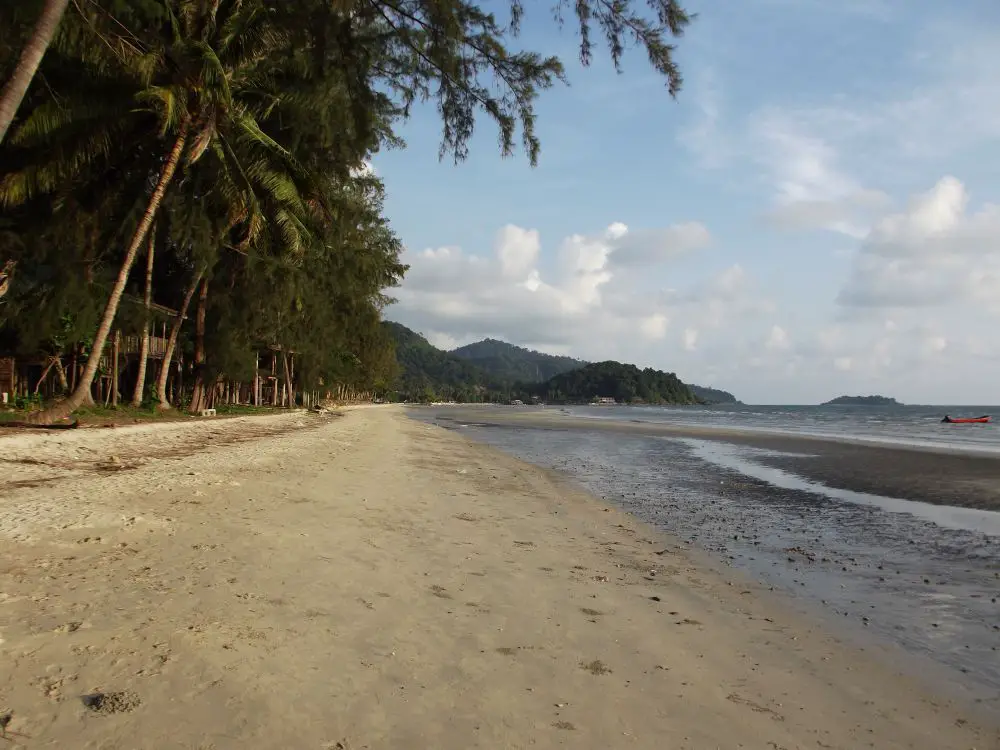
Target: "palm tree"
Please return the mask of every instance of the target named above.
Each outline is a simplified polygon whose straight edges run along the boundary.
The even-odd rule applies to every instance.
[[[59,25],[61,19],[68,5],[69,0],[45,0],[42,13],[26,45],[11,77],[0,92],[0,144],[4,141],[5,136]]]
[[[64,417],[86,402],[135,259],[166,194],[180,169],[188,183],[199,169],[209,169],[214,180],[213,194],[225,205],[227,231],[239,226],[243,244],[250,243],[267,229],[269,238],[294,250],[308,233],[303,218],[308,209],[297,188],[304,176],[289,151],[264,132],[257,120],[280,100],[281,92],[270,88],[265,63],[285,46],[285,37],[271,26],[262,1],[227,4],[191,0],[164,0],[168,19],[155,33],[146,33],[108,51],[101,40],[89,39],[87,27],[68,35],[62,52],[79,56],[82,62],[100,71],[115,66],[118,77],[132,82],[124,101],[98,105],[91,101],[44,102],[28,113],[12,135],[11,144],[23,148],[72,142],[79,150],[67,155],[63,149],[55,149],[54,158],[36,160],[0,180],[0,204],[17,205],[95,169],[115,167],[112,136],[117,133],[145,132],[147,143],[154,139],[168,148],[159,159],[146,157],[151,180],[145,206],[126,246],[82,375],[71,397],[35,415],[36,422],[48,422]],[[92,131],[80,136],[80,121],[93,121],[96,109],[101,117]],[[198,164],[204,155],[210,155],[207,167]]]

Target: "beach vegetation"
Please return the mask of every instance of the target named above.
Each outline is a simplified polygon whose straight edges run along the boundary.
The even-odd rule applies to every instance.
[[[55,0],[10,0],[0,5],[0,112],[12,113],[0,141],[0,354],[59,365],[24,377],[14,391],[48,396],[30,418],[49,423],[91,404],[177,407],[197,413],[221,401],[293,405],[332,386],[367,393],[389,390],[399,366],[382,314],[405,271],[401,243],[384,216],[385,187],[369,162],[381,149],[404,147],[398,131],[417,103],[432,102],[441,118],[440,158],[463,161],[480,118],[493,122],[503,156],[521,149],[532,165],[540,158],[535,106],[540,93],[566,80],[564,62],[556,55],[522,48],[518,35],[529,7],[520,0],[509,0],[502,21],[485,3],[468,0],[96,0],[60,4]],[[676,0],[625,1],[554,2],[557,24],[573,19],[583,65],[592,63],[595,39],[603,40],[617,69],[630,45],[642,49],[672,96],[682,84],[672,44],[692,20]],[[439,363],[467,398],[483,397],[491,387],[454,364]]]

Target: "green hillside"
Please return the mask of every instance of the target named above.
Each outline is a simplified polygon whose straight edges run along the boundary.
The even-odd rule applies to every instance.
[[[467,402],[508,402],[516,398],[526,402],[537,400],[549,403],[586,403],[596,398],[612,398],[622,403],[679,404],[736,402],[732,394],[714,389],[685,385],[675,374],[611,361],[590,363],[567,357],[544,354],[496,340],[488,339],[447,352],[434,347],[421,335],[398,323],[386,322],[386,326],[395,344],[399,373],[393,395],[395,399],[424,402],[439,400]]]
[[[532,389],[534,394],[547,403],[584,403],[601,397],[611,398],[620,403],[676,404],[698,404],[698,400],[688,387],[674,374],[648,368],[640,369],[634,365],[607,361],[590,364],[575,370],[558,375]]]
[[[554,376],[585,366],[586,362],[569,357],[545,354],[493,339],[487,339],[454,349],[451,354],[472,363],[489,373],[499,381],[508,382],[536,383],[546,381]]]
[[[705,404],[735,404],[740,403],[732,393],[714,388],[692,385],[688,386],[697,398]]]
[[[393,338],[400,372],[396,385],[397,396],[402,400],[424,401],[445,400],[477,401],[490,400],[489,394],[499,390],[497,382],[483,370],[468,362],[433,346],[421,335],[397,323],[383,322]]]

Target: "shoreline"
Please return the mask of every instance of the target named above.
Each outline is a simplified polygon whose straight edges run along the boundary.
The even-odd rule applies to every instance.
[[[438,419],[509,428],[594,431],[682,439],[706,440],[784,454],[755,456],[755,461],[791,472],[833,488],[936,505],[1000,512],[1000,455],[942,450],[929,446],[903,446],[885,443],[839,440],[795,433],[758,432],[749,430],[575,417],[563,414],[558,416],[531,412],[504,412],[487,408],[451,407],[436,411]]]
[[[3,538],[1,655],[10,667],[0,678],[0,711],[10,711],[12,746],[191,747],[452,748],[541,747],[769,747],[894,748],[991,747],[1000,739],[1000,727],[894,670],[872,650],[849,646],[757,583],[715,569],[668,535],[529,464],[388,407],[350,411],[339,419],[277,417],[267,434],[248,439],[237,422],[214,423],[212,440],[202,431],[199,451],[168,455],[154,430],[130,442],[131,427],[92,435],[118,437],[135,469],[75,474],[58,483],[10,489],[0,499]],[[31,450],[43,462],[66,448],[55,438]],[[115,444],[94,438],[86,461],[104,460]],[[26,472],[69,470],[13,463],[11,482]]]

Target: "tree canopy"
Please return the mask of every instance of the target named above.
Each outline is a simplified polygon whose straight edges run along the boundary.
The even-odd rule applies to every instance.
[[[399,259],[401,244],[383,216],[384,187],[365,164],[379,149],[404,146],[397,131],[417,103],[433,103],[442,122],[440,157],[464,160],[479,117],[494,122],[502,155],[513,154],[518,139],[532,165],[540,158],[534,106],[540,93],[565,79],[565,65],[556,55],[520,48],[519,31],[536,6],[509,0],[502,20],[482,2],[463,0],[91,0],[69,4],[0,146],[0,250],[6,295],[0,309],[0,345],[9,352],[79,358],[65,412],[89,400],[93,381],[106,373],[109,347],[119,334],[138,335],[153,326],[175,329],[176,356],[184,362],[194,405],[221,380],[253,377],[261,349],[281,352],[287,377],[305,389],[343,382],[365,389],[393,378],[392,338],[379,322],[390,291],[406,271]],[[614,66],[620,68],[627,47],[640,47],[673,96],[682,85],[671,43],[692,20],[677,1],[559,0],[549,5],[559,26],[572,14],[580,41],[580,61],[591,64],[595,37],[605,40]],[[35,44],[40,0],[7,0],[0,13],[0,81],[23,76],[22,50]],[[143,303],[146,275],[133,267],[149,268],[151,304]]]
[[[421,402],[436,401],[480,402],[539,401],[546,403],[588,403],[600,398],[610,398],[620,403],[639,404],[693,404],[735,402],[735,398],[729,393],[685,384],[675,374],[616,362],[587,363],[567,357],[548,355],[489,338],[448,352],[436,348],[421,335],[398,323],[385,322],[385,329],[395,342],[399,375],[385,391],[396,399]]]

